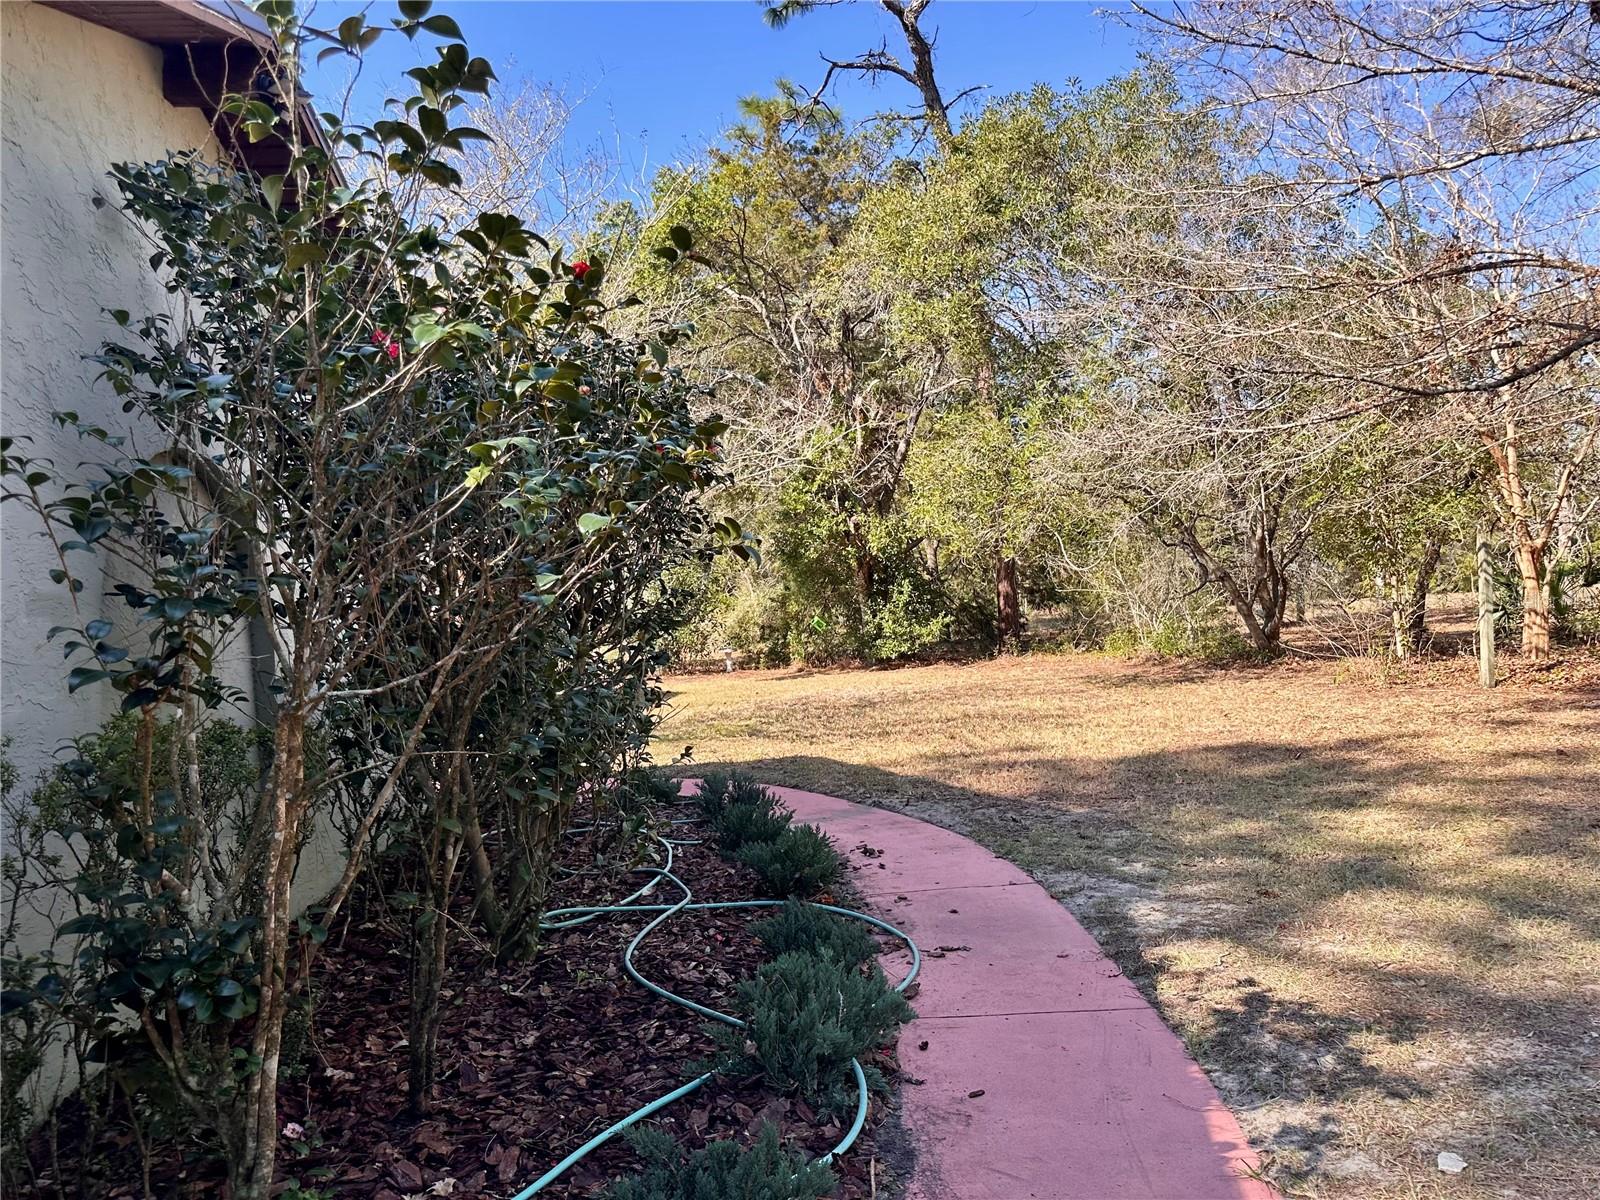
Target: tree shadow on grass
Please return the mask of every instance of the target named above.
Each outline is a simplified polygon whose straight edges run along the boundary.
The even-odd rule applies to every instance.
[[[1026,778],[1027,796],[1005,795],[814,755],[710,765],[742,769],[763,780],[889,807],[959,831],[1022,866],[1067,904],[1182,1037],[1237,1110],[1270,1105],[1284,1117],[1263,1135],[1263,1149],[1283,1152],[1280,1182],[1310,1178],[1332,1161],[1352,1106],[1377,1101],[1392,1124],[1405,1128],[1409,1101],[1428,1101],[1441,1079],[1413,1043],[1534,1043],[1528,1078],[1551,1091],[1555,1114],[1507,1137],[1535,1142],[1524,1163],[1575,1145],[1580,1120],[1559,1106],[1577,1109],[1571,1046],[1598,1029],[1590,998],[1537,979],[1543,955],[1556,962],[1600,938],[1600,881],[1591,850],[1600,797],[1566,782],[1593,776],[1596,753],[1584,748],[1519,748],[1504,757],[1492,781],[1453,774],[1467,768],[1409,752],[1402,734],[1378,734],[1311,746],[1239,741],[1191,751],[1142,753],[1104,762],[966,754],[928,765],[955,778]],[[1486,1119],[1495,1082],[1489,1070],[1475,1080],[1447,1082]],[[1233,955],[1272,970],[1267,983],[1226,962]],[[1217,964],[1194,964],[1195,947],[1220,946]]]

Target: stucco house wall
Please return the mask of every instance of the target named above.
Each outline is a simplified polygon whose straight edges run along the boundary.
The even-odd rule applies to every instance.
[[[65,410],[158,448],[125,418],[109,387],[95,385],[98,366],[83,359],[116,329],[100,310],[123,307],[131,312],[172,311],[172,302],[147,264],[152,247],[117,207],[117,192],[106,172],[114,161],[154,159],[171,150],[217,146],[208,123],[198,110],[174,108],[162,98],[162,52],[153,46],[30,1],[0,4],[0,100],[3,152],[0,169],[0,401],[7,436],[33,439],[23,453],[53,460],[59,473],[76,473],[78,463],[94,458],[96,447],[52,422],[51,411]],[[105,563],[79,554],[72,565],[85,577],[81,620],[74,619],[67,592],[47,576],[56,559],[35,518],[13,502],[0,510],[3,532],[0,549],[0,720],[24,784],[33,779],[65,741],[114,713],[117,697],[108,688],[94,686],[68,696],[61,648],[45,640],[50,626],[126,615],[123,605],[106,603]],[[246,683],[249,665],[236,650],[229,666],[230,682]]]

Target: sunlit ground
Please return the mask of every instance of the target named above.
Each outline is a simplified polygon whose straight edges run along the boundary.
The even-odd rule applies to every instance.
[[[1479,692],[1466,658],[1403,670],[1362,661],[1215,669],[1070,654],[879,671],[749,672],[676,677],[657,758],[664,761],[690,743],[698,764],[743,764],[760,779],[886,804],[963,831],[1027,868],[1069,905],[1159,1006],[1232,1105],[1288,1194],[1319,1197],[1572,1197],[1600,1195],[1600,687],[1593,657]],[[1438,1171],[1440,1151],[1459,1153],[1470,1165],[1459,1177]]]

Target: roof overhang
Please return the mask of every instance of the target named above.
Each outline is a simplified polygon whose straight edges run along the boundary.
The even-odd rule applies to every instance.
[[[264,52],[275,51],[275,46],[265,21],[247,5],[229,0],[41,0],[45,5],[144,42],[160,46],[196,42],[222,42],[243,39]]]
[[[234,0],[41,0],[44,5],[159,48],[163,56],[163,95],[171,105],[201,109],[222,145],[237,162],[260,175],[284,173],[292,156],[288,143],[276,137],[253,142],[244,136],[234,115],[217,111],[223,95],[243,93],[274,101],[265,65],[280,52],[265,21],[247,5]],[[331,151],[319,121],[304,94],[296,99],[295,112],[303,136]]]

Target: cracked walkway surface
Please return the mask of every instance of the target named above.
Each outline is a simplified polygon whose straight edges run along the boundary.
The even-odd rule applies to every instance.
[[[770,787],[804,821],[818,825],[849,855],[856,885],[874,909],[913,936],[925,957],[919,990],[912,1002],[919,1015],[901,1036],[902,1116],[916,1153],[907,1200],[1275,1200],[1277,1193],[1251,1175],[1259,1165],[1233,1116],[1173,1033],[1065,908],[1019,869],[958,834],[903,815],[793,788]],[[893,978],[897,964],[891,957],[884,964]]]

